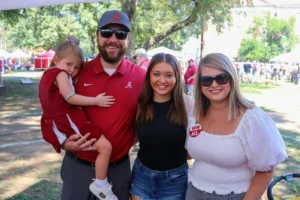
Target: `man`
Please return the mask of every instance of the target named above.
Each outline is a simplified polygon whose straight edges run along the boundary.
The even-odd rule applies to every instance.
[[[1,59],[0,57],[0,87],[3,87],[3,81],[2,76],[2,72],[4,72],[5,60],[6,59]]]
[[[119,200],[129,200],[129,189],[131,181],[131,173],[128,153],[135,140],[134,133],[134,124],[136,111],[139,97],[142,90],[145,73],[145,71],[123,58],[128,47],[128,40],[130,29],[130,23],[128,17],[125,13],[115,10],[105,11],[98,23],[97,36],[98,49],[100,54],[94,59],[86,63],[83,69],[78,76],[78,81],[76,84],[76,93],[88,96],[95,96],[104,92],[108,95],[112,96],[116,99],[115,103],[112,107],[108,108],[90,106],[84,108],[85,113],[92,124],[101,130],[107,139],[111,142],[113,149],[107,174],[108,182],[113,184],[112,190]],[[71,151],[84,151],[88,158],[94,148],[92,145],[95,140],[95,136],[87,134],[81,138],[77,135],[72,135],[63,143],[62,148],[66,150],[61,170],[61,177],[63,181],[61,200],[96,200],[96,198],[89,190],[89,186],[95,176],[94,164],[86,160],[76,157]],[[99,196],[103,199],[108,199],[106,195]]]
[[[250,81],[250,74],[252,66],[250,62],[249,61],[248,59],[246,63],[245,62],[243,66],[244,72],[243,82],[244,81],[246,81],[248,84]]]
[[[146,71],[147,71],[149,63],[148,56],[145,49],[141,48],[142,49],[137,49],[133,57],[135,61],[136,64]]]
[[[191,95],[192,96],[194,92],[194,87],[196,82],[195,80],[197,72],[197,68],[193,59],[190,59],[188,62],[188,68],[187,68],[184,76],[185,84],[185,91],[187,95]]]

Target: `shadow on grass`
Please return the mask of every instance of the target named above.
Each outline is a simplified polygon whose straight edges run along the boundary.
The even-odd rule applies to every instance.
[[[282,134],[284,131],[284,135],[293,137],[297,139],[299,139],[300,137],[300,133],[295,132],[297,131],[290,130],[286,130],[281,127],[284,127],[291,124],[295,124],[295,122],[287,119],[285,115],[286,114],[276,112],[274,109],[272,109],[262,106],[260,106],[261,109],[268,113],[268,114],[277,125],[280,125],[281,129],[280,127],[279,129]]]
[[[21,97],[31,97],[36,95],[37,97],[38,91],[38,86],[40,79],[41,78],[31,78],[31,79],[33,83],[31,84],[25,85],[21,84],[20,79],[22,77],[4,77],[4,87],[1,88],[1,96],[0,100],[7,100],[7,98],[12,99],[10,98]]]
[[[17,177],[18,176],[24,176],[27,174],[35,174],[35,177],[42,178],[52,179],[54,175],[58,175],[60,169],[61,163],[61,159],[60,155],[53,150],[52,146],[46,143],[37,143],[33,145],[26,145],[18,147],[19,148],[14,147],[10,147],[1,149],[0,155],[1,165],[6,167],[0,168],[0,181],[8,180],[13,176]]]
[[[45,180],[41,180],[20,193],[9,198],[4,199],[7,200],[34,200],[32,199],[41,200],[55,200],[60,199],[60,197],[61,183],[58,183],[53,181]]]
[[[20,77],[4,77],[4,87],[0,87],[0,116],[8,113],[9,114],[28,113],[37,112],[41,112],[40,103],[39,104],[38,93],[38,87],[40,79],[41,78],[32,78],[30,79],[34,82],[32,84],[28,85],[24,85],[20,84]]]
[[[21,117],[1,119],[1,128],[0,139],[1,137],[2,136],[7,136],[12,135],[16,133],[27,133],[40,131],[40,117],[38,116],[34,117],[36,118],[30,117],[25,117],[19,118]],[[4,142],[0,141],[0,144]],[[19,141],[14,141],[17,142]]]

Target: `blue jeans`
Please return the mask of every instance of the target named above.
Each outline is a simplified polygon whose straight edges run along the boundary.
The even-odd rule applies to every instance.
[[[132,177],[133,177],[131,186],[130,193],[142,200],[184,200],[185,198],[188,182],[188,167],[187,163],[177,168],[171,170],[165,171],[158,171],[152,170],[144,166],[140,161],[141,160],[136,159],[132,171]]]

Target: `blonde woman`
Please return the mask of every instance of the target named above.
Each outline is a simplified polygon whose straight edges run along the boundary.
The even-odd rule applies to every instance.
[[[264,111],[259,108],[252,102],[243,97],[240,92],[238,79],[231,61],[225,55],[218,53],[214,53],[206,56],[200,62],[198,70],[195,97],[195,101],[194,116],[190,116],[191,122],[189,125],[186,143],[186,147],[189,153],[195,160],[192,168],[190,172],[190,180],[187,192],[186,199],[191,200],[213,199],[253,200],[260,199],[272,178],[273,171],[276,166],[287,158],[286,149],[284,142],[273,121]]]

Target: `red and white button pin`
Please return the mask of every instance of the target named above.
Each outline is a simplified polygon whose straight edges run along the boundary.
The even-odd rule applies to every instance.
[[[199,134],[200,136],[200,134],[202,130],[202,126],[199,124],[195,124],[195,125],[191,127],[189,133],[191,137],[197,137]]]

